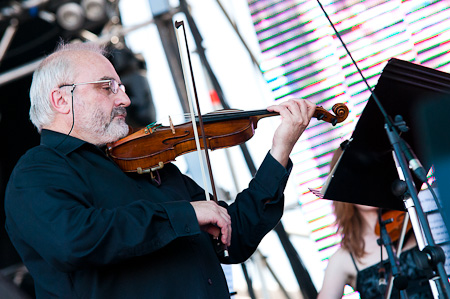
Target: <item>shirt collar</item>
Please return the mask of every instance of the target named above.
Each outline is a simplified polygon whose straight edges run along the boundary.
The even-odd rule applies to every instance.
[[[43,129],[41,132],[41,144],[57,149],[66,155],[74,151],[83,145],[88,144],[87,142],[69,135],[49,130]]]

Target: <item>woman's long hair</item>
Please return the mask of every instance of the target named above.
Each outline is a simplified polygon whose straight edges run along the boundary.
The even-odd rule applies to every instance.
[[[363,237],[364,221],[359,211],[354,204],[343,202],[335,201],[333,202],[335,217],[336,215],[336,223],[338,227],[338,233],[342,236],[341,247],[347,250],[358,260],[362,258],[365,253],[364,246],[365,248],[365,243]]]
[[[358,260],[363,257],[365,250],[364,251],[365,243],[363,237],[363,227],[364,223],[361,214],[354,204],[345,202],[333,201],[334,212],[337,220],[335,222],[338,228],[337,232],[341,235],[342,239],[341,243],[341,247],[347,250]],[[339,160],[343,152],[342,148],[340,147],[335,151],[330,164],[331,169],[333,169]]]

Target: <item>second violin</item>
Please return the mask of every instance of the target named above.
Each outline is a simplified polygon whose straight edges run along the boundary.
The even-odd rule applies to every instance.
[[[164,164],[174,161],[177,156],[196,150],[192,123],[188,122],[180,125],[163,126],[156,124],[150,125],[107,146],[107,153],[118,165],[123,171],[143,173],[162,168]],[[208,149],[213,150],[241,144],[249,140],[254,134],[258,122],[261,118],[278,115],[278,113],[265,110],[245,111],[236,111],[219,111],[202,116]],[[345,104],[335,104],[332,109],[335,116],[321,107],[317,107],[314,114],[315,118],[335,125],[343,121],[347,118],[349,111]],[[204,147],[201,140],[202,149]]]
[[[406,214],[406,212],[393,210],[383,212],[382,217],[382,221],[393,220],[386,224],[386,229],[390,237],[392,242],[397,241],[400,237],[402,232],[403,224]],[[375,229],[375,233],[380,237],[380,226],[377,222]],[[412,229],[412,225],[410,221],[408,221],[405,233]]]

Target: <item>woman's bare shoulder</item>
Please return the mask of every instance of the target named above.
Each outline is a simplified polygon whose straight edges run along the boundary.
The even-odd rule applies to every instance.
[[[350,252],[340,247],[329,259],[325,274],[323,283],[322,288],[319,294],[318,299],[329,299],[331,298],[336,299],[342,297],[345,285],[348,284],[354,287],[356,275],[356,271],[351,259]]]
[[[344,261],[351,260],[351,256],[349,251],[348,250],[341,247],[330,257],[330,260],[337,260],[341,261],[346,260]]]
[[[350,253],[348,250],[341,247],[330,257],[329,262],[329,266],[333,268],[338,269],[341,273],[345,273],[348,277],[351,277],[356,276],[356,269]]]

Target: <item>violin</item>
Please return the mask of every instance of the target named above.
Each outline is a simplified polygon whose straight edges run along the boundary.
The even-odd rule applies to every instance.
[[[152,124],[113,143],[107,144],[107,155],[125,172],[147,173],[162,168],[164,164],[175,161],[177,156],[196,150],[196,147],[192,123],[188,122],[178,125],[163,126],[159,124]],[[241,144],[247,141],[253,136],[259,120],[265,117],[280,115],[276,112],[271,112],[267,110],[241,111],[237,110],[225,111],[219,111],[203,115],[204,130],[208,149],[213,150]],[[320,107],[316,107],[314,114],[315,118],[335,125],[343,121],[347,118],[349,111],[347,105],[339,103],[334,105],[332,109],[335,115]],[[204,149],[203,140],[200,140],[201,148]]]
[[[400,237],[406,212],[393,210],[391,210],[383,213],[381,217],[383,222],[389,219],[392,219],[392,222],[386,224],[386,229],[392,241],[393,242],[397,241]],[[376,235],[380,236],[380,224],[377,222],[375,229],[375,231]],[[411,221],[408,221],[406,232],[409,232],[412,227]]]

